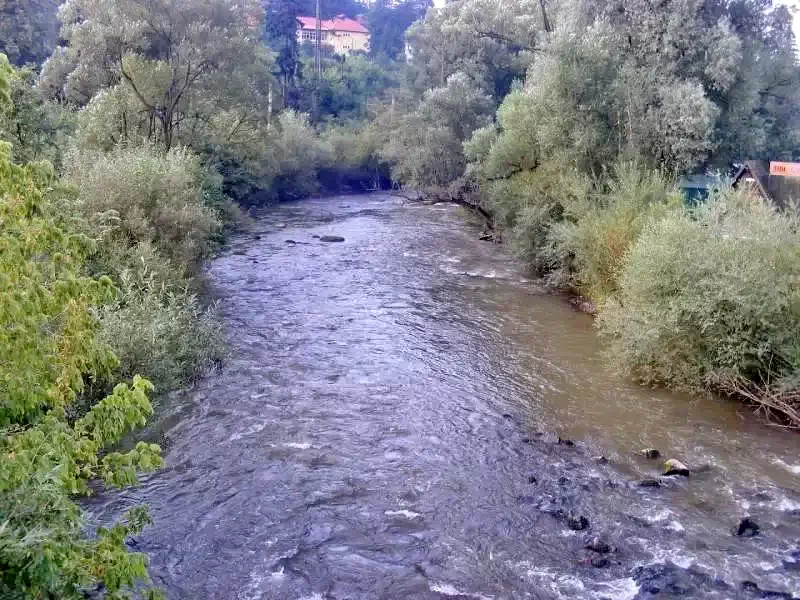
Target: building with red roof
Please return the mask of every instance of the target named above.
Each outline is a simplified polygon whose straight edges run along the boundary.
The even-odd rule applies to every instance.
[[[348,54],[358,51],[368,51],[370,35],[368,29],[360,22],[341,15],[332,19],[321,20],[320,25],[322,44],[333,48],[334,52],[338,54]],[[315,17],[301,16],[296,18],[298,23],[297,36],[299,43],[315,43],[317,32],[317,21]]]

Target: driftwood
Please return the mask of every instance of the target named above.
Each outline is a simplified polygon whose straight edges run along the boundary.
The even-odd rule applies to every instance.
[[[427,202],[431,203],[446,202],[460,205],[480,215],[485,220],[487,230],[494,231],[494,220],[492,215],[477,203],[472,202],[467,198],[460,195],[447,194],[441,194],[434,192],[416,192],[415,196],[410,196],[402,190],[395,189],[388,192],[393,196],[400,197],[409,202]]]
[[[800,431],[800,390],[782,390],[769,386],[759,386],[739,378],[729,378],[719,384],[722,392],[731,397],[742,401],[754,407],[754,413],[771,425],[776,427]]]

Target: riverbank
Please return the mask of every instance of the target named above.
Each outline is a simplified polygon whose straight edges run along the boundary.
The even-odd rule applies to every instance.
[[[795,283],[800,277],[800,225],[794,212],[777,210],[749,190],[721,190],[700,206],[687,207],[669,180],[657,172],[632,164],[620,165],[602,181],[581,187],[570,171],[553,177],[544,195],[538,197],[536,186],[524,185],[512,193],[506,187],[493,191],[495,183],[469,201],[459,200],[458,204],[481,207],[481,217],[490,221],[491,235],[481,234],[482,239],[505,242],[513,252],[545,285],[568,295],[574,308],[597,316],[597,330],[606,345],[609,367],[646,385],[659,385],[697,395],[721,394],[750,404],[766,423],[800,430],[800,396],[798,392],[800,333],[800,298]]]

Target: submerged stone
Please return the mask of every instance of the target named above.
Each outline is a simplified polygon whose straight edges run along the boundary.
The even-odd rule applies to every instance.
[[[659,450],[654,448],[645,448],[640,451],[641,455],[648,459],[654,460],[660,458],[661,454]]]
[[[605,554],[611,552],[611,546],[599,537],[595,537],[587,544],[586,544],[585,548],[597,553],[601,554]]]
[[[567,524],[570,529],[576,531],[581,531],[589,528],[589,522],[588,518],[582,515],[577,515],[573,513],[569,513],[567,516]]]
[[[656,488],[661,487],[661,483],[658,479],[647,478],[639,481],[638,486],[648,488]]]
[[[319,237],[319,240],[323,242],[344,242],[345,238],[341,236],[335,235],[324,235]]]

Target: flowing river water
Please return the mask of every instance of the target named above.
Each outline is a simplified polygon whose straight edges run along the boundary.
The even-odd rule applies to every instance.
[[[720,400],[690,398],[634,385],[607,371],[590,318],[528,280],[500,246],[478,240],[476,225],[456,206],[407,204],[387,194],[286,203],[259,216],[252,230],[210,265],[208,279],[226,320],[231,356],[219,370],[164,404],[154,431],[164,442],[168,468],[146,478],[138,488],[97,496],[88,507],[99,519],[108,519],[140,501],[149,504],[155,524],[131,544],[150,556],[153,579],[172,599],[291,600],[334,599],[789,598],[800,593],[800,436],[760,425],[742,405]],[[642,480],[659,476],[661,462],[638,455],[650,446],[693,467],[692,476],[664,478],[659,487],[641,486]],[[761,527],[757,536],[735,536],[732,531],[745,515]],[[318,236],[343,235],[342,243],[324,243]]]

